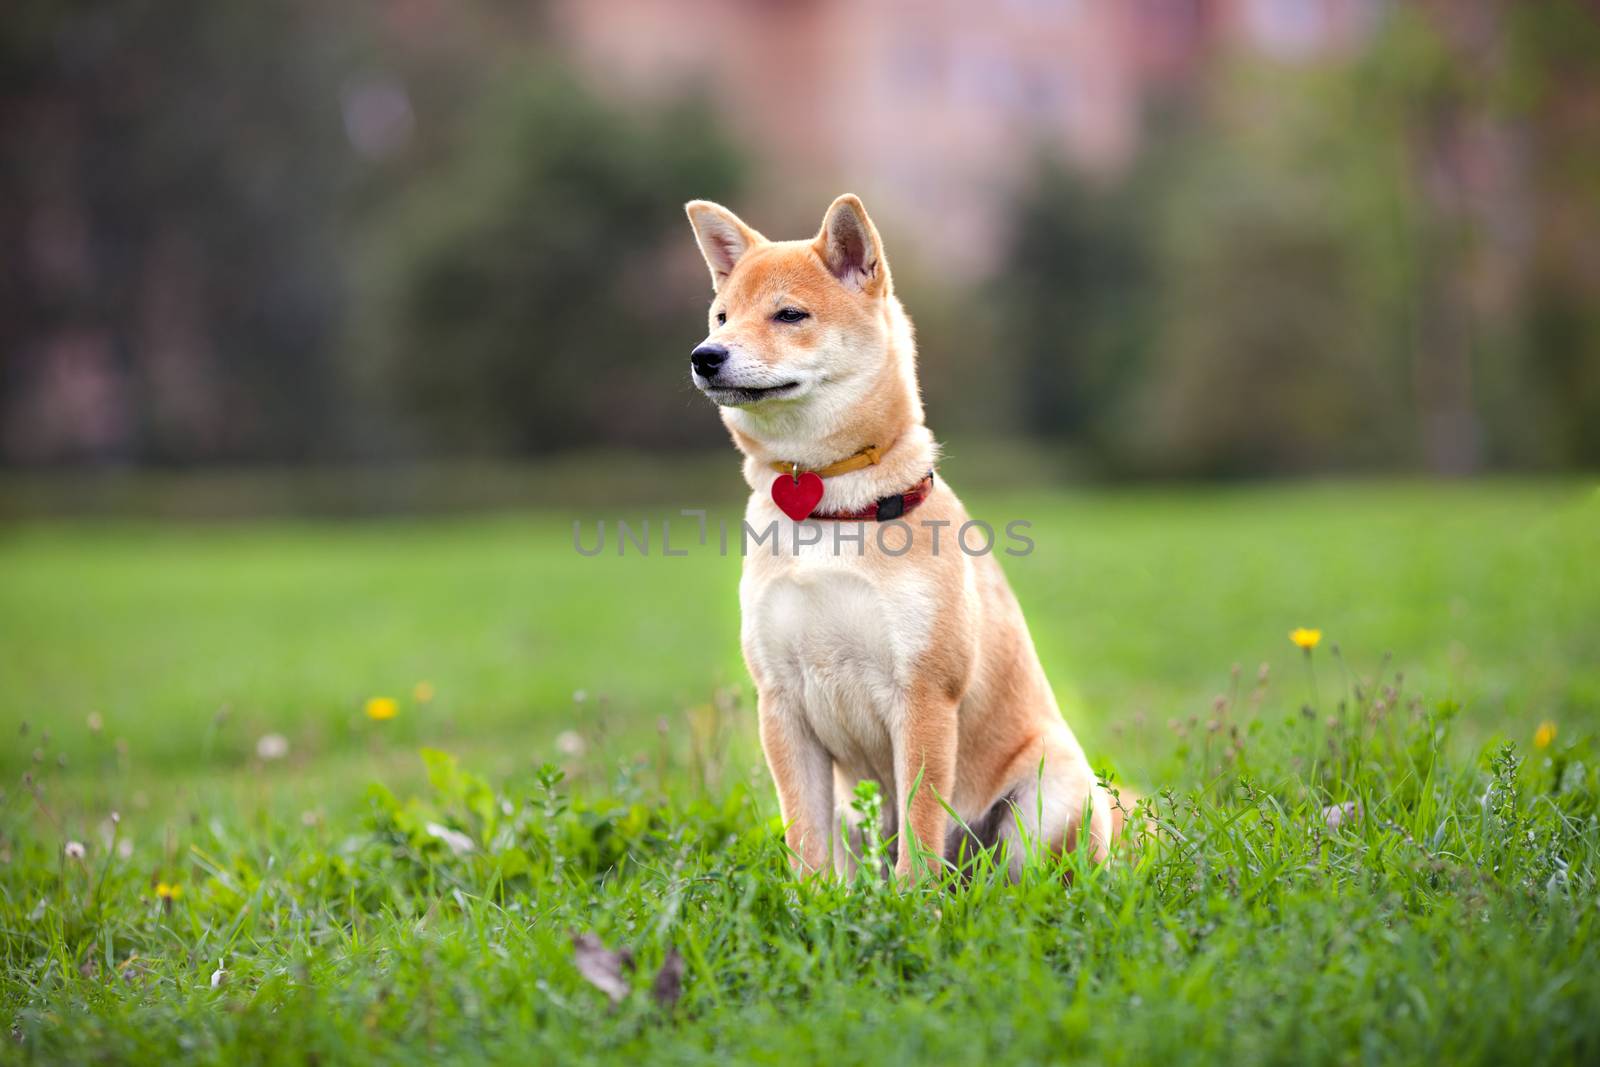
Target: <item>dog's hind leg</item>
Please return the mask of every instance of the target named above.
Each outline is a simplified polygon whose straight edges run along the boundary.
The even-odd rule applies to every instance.
[[[1011,877],[1017,879],[1029,855],[1045,849],[1057,854],[1075,849],[1083,842],[1094,862],[1102,862],[1108,854],[1113,828],[1113,815],[1109,798],[1101,787],[1080,748],[1069,738],[1063,739],[1052,730],[1018,756],[1007,773],[1009,805],[993,831],[996,843],[1005,846]]]

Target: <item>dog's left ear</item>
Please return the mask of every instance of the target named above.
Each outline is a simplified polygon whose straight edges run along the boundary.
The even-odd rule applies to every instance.
[[[890,286],[889,272],[878,233],[859,198],[851,193],[839,197],[830,205],[813,247],[831,273],[849,289],[875,296],[888,293]]]

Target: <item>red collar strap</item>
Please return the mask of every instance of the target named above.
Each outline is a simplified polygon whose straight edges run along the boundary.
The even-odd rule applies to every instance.
[[[808,518],[821,520],[842,521],[889,521],[900,518],[915,509],[931,494],[934,483],[934,476],[931,470],[921,480],[904,492],[881,498],[874,503],[856,511],[839,513],[813,512]]]

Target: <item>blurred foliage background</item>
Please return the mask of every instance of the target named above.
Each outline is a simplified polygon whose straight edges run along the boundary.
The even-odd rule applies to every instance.
[[[612,0],[604,3],[402,0],[345,5],[135,0],[114,6],[17,0],[0,26],[0,452],[5,466],[51,479],[69,471],[495,462],[565,464],[576,451],[721,449],[721,427],[688,387],[684,356],[701,335],[708,287],[680,210],[691,196],[724,200],[774,237],[810,232],[832,195],[854,188],[877,217],[920,334],[931,423],[947,437],[1037,444],[1051,471],[1090,476],[1204,477],[1402,470],[1438,473],[1594,467],[1600,447],[1600,12],[1579,0],[1397,4],[1371,0],[1166,0],[1006,3],[979,15],[954,4]]]

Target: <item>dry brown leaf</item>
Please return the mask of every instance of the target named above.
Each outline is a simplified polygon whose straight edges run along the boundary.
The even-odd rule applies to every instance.
[[[681,996],[685,964],[683,957],[675,947],[670,947],[666,957],[652,984],[652,996],[658,1007],[670,1012],[675,1006]]]
[[[572,940],[575,954],[575,963],[581,975],[591,984],[606,994],[615,1005],[627,997],[630,987],[623,975],[625,969],[630,971],[634,968],[632,954],[626,949],[616,952],[607,949],[596,935],[589,933],[573,934]]]

